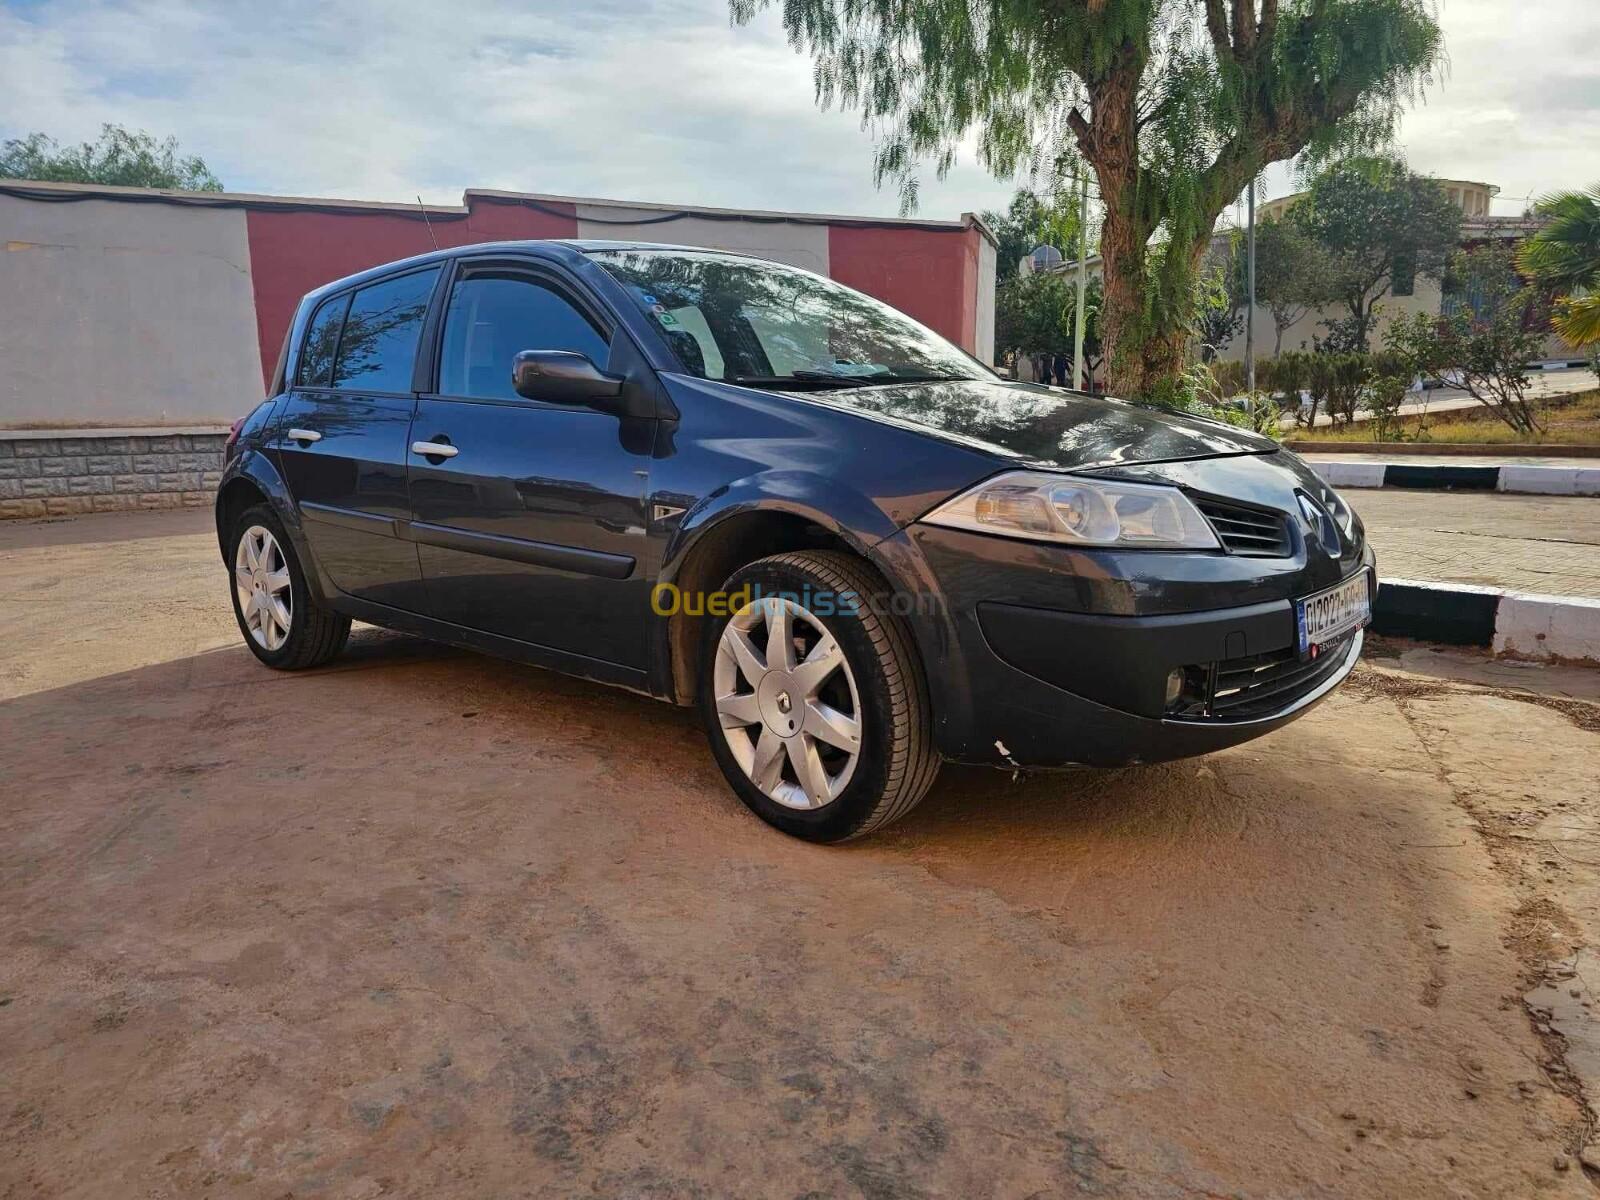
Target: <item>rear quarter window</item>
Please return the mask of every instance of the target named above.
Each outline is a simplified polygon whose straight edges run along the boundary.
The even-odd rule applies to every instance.
[[[319,306],[308,325],[302,347],[296,380],[297,386],[316,387],[329,387],[340,332],[350,300],[349,294],[329,298]]]
[[[420,332],[438,270],[434,268],[389,279],[361,288],[351,298],[331,378],[332,387],[382,392],[410,392]]]

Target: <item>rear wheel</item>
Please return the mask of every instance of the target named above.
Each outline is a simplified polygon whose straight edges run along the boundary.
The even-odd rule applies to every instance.
[[[245,510],[235,520],[232,533],[233,603],[239,627],[248,647],[260,661],[276,669],[295,670],[322,665],[340,653],[348,637],[351,621],[327,608],[311,593],[302,568],[275,512],[264,503]]]
[[[888,595],[882,581],[865,563],[839,551],[809,551],[774,555],[739,570],[723,586],[730,597],[749,591],[749,602],[732,615],[711,621],[702,655],[700,710],[718,763],[739,797],[760,817],[786,833],[816,842],[834,842],[865,835],[907,814],[932,784],[940,762],[932,745],[927,687],[905,623],[870,602]]]

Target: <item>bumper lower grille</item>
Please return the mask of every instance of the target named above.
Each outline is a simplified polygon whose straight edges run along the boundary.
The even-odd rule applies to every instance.
[[[1209,715],[1216,718],[1244,719],[1271,715],[1288,707],[1311,693],[1338,672],[1348,657],[1354,637],[1353,632],[1324,647],[1316,659],[1301,661],[1293,648],[1248,658],[1227,660],[1217,664],[1209,705]]]
[[[1226,549],[1234,555],[1253,557],[1287,557],[1293,552],[1285,519],[1280,515],[1204,499],[1196,499],[1195,504],[1211,524]]]

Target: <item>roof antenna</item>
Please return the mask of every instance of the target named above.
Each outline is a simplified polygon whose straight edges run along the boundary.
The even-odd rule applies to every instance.
[[[439,248],[436,237],[432,229],[431,222],[419,193],[416,198],[421,213],[428,230],[431,241],[436,252]]]

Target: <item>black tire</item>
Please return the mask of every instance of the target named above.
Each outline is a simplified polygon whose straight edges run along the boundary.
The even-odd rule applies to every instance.
[[[310,590],[304,570],[278,517],[269,505],[262,503],[247,509],[236,518],[230,532],[228,557],[229,589],[237,622],[246,645],[263,664],[278,670],[301,670],[323,665],[338,655],[346,643],[351,628],[351,620],[326,607]],[[288,635],[277,648],[269,649],[259,641],[249,627],[235,585],[234,568],[241,540],[252,527],[261,527],[270,532],[280,551],[290,576],[291,604]]]
[[[856,683],[861,739],[855,770],[836,797],[816,809],[796,809],[777,802],[760,789],[735,757],[718,714],[713,672],[720,641],[733,613],[709,619],[702,651],[698,708],[718,765],[740,799],[767,823],[790,835],[818,843],[839,842],[873,833],[908,813],[932,785],[941,762],[932,740],[930,706],[924,673],[905,620],[888,612],[886,605],[866,603],[871,597],[887,598],[890,589],[868,564],[844,552],[803,550],[766,557],[738,570],[723,587],[730,596],[749,585],[761,595],[860,597],[852,612],[836,611],[825,616],[826,629],[838,643]]]

